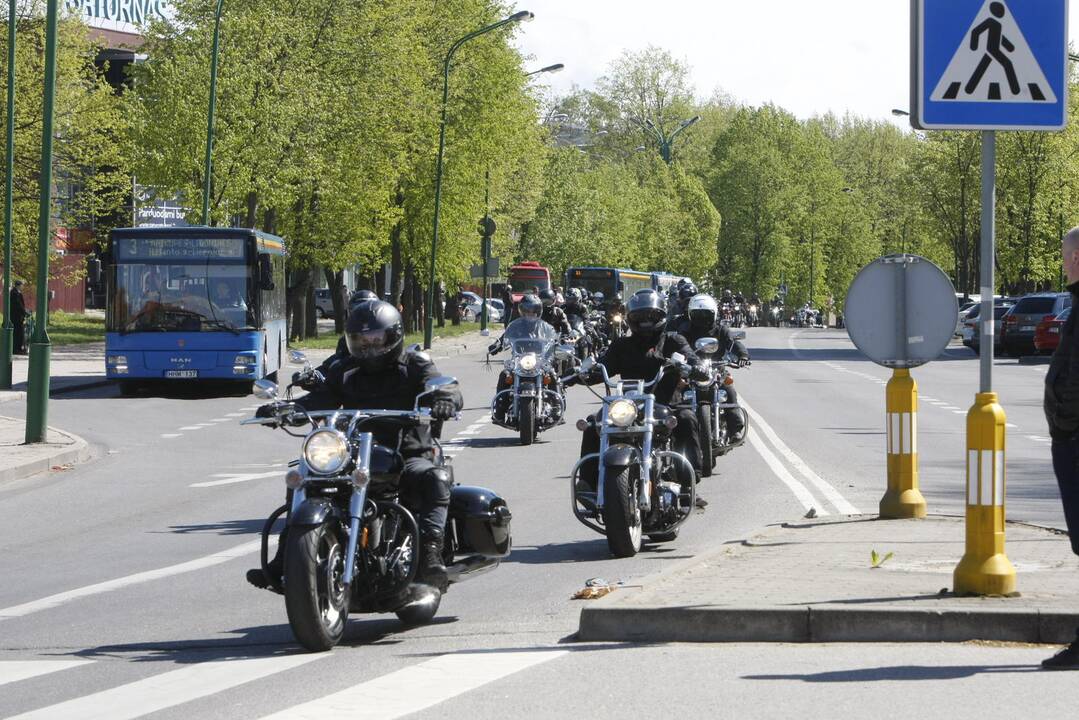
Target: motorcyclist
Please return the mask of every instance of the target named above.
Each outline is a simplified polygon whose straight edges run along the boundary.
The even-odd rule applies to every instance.
[[[636,292],[627,303],[627,321],[632,334],[615,340],[596,364],[605,366],[610,376],[620,375],[624,379],[652,380],[665,360],[677,353],[682,354],[693,368],[692,375],[695,379],[707,379],[707,372],[697,368],[699,360],[684,337],[674,332],[666,332],[667,315],[661,298],[654,290],[647,289]],[[698,424],[694,412],[687,408],[674,409],[678,422],[673,434],[677,447],[685,454],[694,471],[695,479],[700,477],[702,458],[698,434]],[[651,391],[658,403],[672,406],[681,401],[680,374],[672,369],[667,372]],[[581,456],[598,452],[600,445],[599,434],[593,425],[582,433]],[[580,479],[591,488],[595,488],[598,476],[597,463],[585,463],[581,468]],[[601,371],[597,367],[580,381],[592,385],[602,381]]]
[[[750,355],[742,342],[733,338],[728,327],[719,321],[718,306],[714,298],[706,294],[698,294],[690,300],[687,316],[676,329],[692,346],[703,337],[714,337],[719,343],[719,349],[715,357],[721,358],[729,354],[733,355],[739,367],[744,367],[750,364]],[[733,440],[740,440],[744,429],[743,415],[731,407],[724,412],[727,427]],[[738,396],[734,384],[725,385],[729,404],[738,405]]]
[[[581,291],[577,288],[570,288],[566,293],[566,302],[563,308],[570,326],[583,332],[584,337],[580,342],[579,353],[582,358],[586,356],[591,348],[599,339],[598,333],[588,321],[588,309],[584,304]]]
[[[678,298],[674,306],[669,309],[669,316],[673,321],[685,314],[687,306],[691,298],[697,294],[698,290],[694,283],[688,281],[679,288]]]
[[[569,335],[572,331],[567,319],[566,314],[562,309],[556,305],[556,293],[550,289],[544,289],[539,292],[539,299],[542,304],[542,319],[550,325],[561,335]]]
[[[520,316],[509,324],[502,336],[488,347],[488,353],[492,355],[500,352],[510,344],[506,337],[518,338],[531,337],[541,338],[551,333],[553,338],[554,329],[541,318],[544,308],[541,301],[532,294],[526,294],[518,304]],[[510,394],[498,396],[494,411],[497,420],[501,422],[514,400]],[[513,386],[513,373],[507,370],[500,374],[496,387],[496,394]]]
[[[294,402],[304,410],[369,409],[412,410],[427,381],[440,375],[429,355],[423,352],[403,353],[403,326],[400,314],[391,304],[377,300],[368,300],[357,305],[350,314],[345,327],[346,354],[336,353],[317,368],[325,380],[310,388],[311,392]],[[405,462],[399,481],[403,496],[414,500],[419,509],[417,520],[421,535],[421,553],[418,580],[444,589],[447,577],[442,555],[450,495],[451,476],[447,470],[433,463],[434,446],[429,426],[421,426],[406,430],[372,421],[365,426],[372,428],[378,443],[398,448]],[[449,420],[464,406],[461,392],[456,387],[425,397],[435,420]],[[271,584],[260,567],[247,572],[247,578],[253,585],[264,588]],[[277,555],[269,565],[279,588],[282,563],[281,551],[285,544],[282,536]],[[260,417],[273,417],[273,405],[264,405],[256,415]]]

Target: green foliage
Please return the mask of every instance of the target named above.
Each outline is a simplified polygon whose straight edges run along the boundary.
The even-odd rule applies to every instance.
[[[120,210],[130,189],[129,161],[130,147],[126,132],[127,125],[120,101],[94,64],[98,49],[82,23],[74,19],[61,20],[58,29],[57,66],[53,154],[54,181],[59,189],[53,194],[56,225],[70,227],[94,224],[100,237],[108,232],[111,218]],[[33,282],[36,270],[41,158],[44,51],[44,3],[36,0],[20,8],[17,24],[15,79],[15,141],[13,187],[13,275]],[[7,92],[7,22],[0,33],[3,97]],[[6,105],[0,119],[6,126]]]
[[[875,569],[880,567],[894,556],[894,552],[888,552],[882,556],[874,549],[871,552],[871,568]]]

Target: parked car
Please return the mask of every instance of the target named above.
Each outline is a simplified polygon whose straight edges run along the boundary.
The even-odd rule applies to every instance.
[[[1051,319],[1071,306],[1071,293],[1037,293],[1021,297],[1002,320],[1000,333],[1001,337],[1001,356],[1017,356],[1035,352],[1034,335],[1037,324],[1043,320]]]
[[[334,318],[334,309],[331,294],[331,290],[327,288],[323,288],[314,290],[315,304],[315,314],[318,319],[329,318]]]
[[[980,330],[978,321],[980,314],[980,303],[969,308],[962,322],[963,327],[962,334],[962,343],[980,355]],[[1000,354],[1000,330],[1003,318],[1014,305],[1014,300],[1010,298],[996,298],[994,304],[994,354]]]
[[[975,300],[960,300],[955,336],[962,336],[963,324],[971,308],[979,305]]]
[[[1051,353],[1056,350],[1059,343],[1061,328],[1070,314],[1071,308],[1069,307],[1051,319],[1042,320],[1035,328],[1034,343],[1036,350],[1040,353]]]

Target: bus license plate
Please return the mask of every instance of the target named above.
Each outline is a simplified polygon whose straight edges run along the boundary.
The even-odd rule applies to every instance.
[[[165,372],[165,378],[198,378],[198,370],[169,370]]]

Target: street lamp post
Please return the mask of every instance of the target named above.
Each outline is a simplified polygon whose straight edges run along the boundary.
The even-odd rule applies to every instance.
[[[16,0],[9,0],[8,49],[6,145],[5,221],[4,234],[3,281],[4,294],[3,303],[4,310],[2,331],[0,331],[0,390],[9,390],[12,386],[13,327],[10,304],[11,292],[12,237],[14,126],[15,58],[16,34]]]
[[[441,191],[448,98],[448,85],[451,59],[456,52],[465,42],[509,24],[533,20],[534,14],[528,11],[520,11],[509,17],[470,33],[456,41],[447,53],[444,63],[444,82],[442,99],[438,154],[436,168],[433,231],[431,250],[430,268],[427,297],[427,311],[425,319],[424,349],[429,349],[432,343],[434,310],[434,289],[436,278],[436,261],[439,230]]]
[[[214,29],[212,45],[210,89],[209,97],[207,135],[204,168],[204,181],[202,215],[202,225],[209,226],[209,210],[211,183],[213,136],[216,101],[216,91],[219,48],[219,32],[223,0],[218,0],[216,8]]]
[[[38,252],[38,266],[36,280],[36,317],[30,347],[28,376],[27,413],[25,429],[25,443],[45,442],[47,435],[47,417],[50,377],[51,344],[47,332],[48,308],[48,290],[52,176],[52,148],[56,77],[58,0],[47,0],[41,155]]]
[[[553,73],[558,72],[564,69],[564,64],[560,63],[556,63],[525,74],[526,78],[527,77],[543,73]]]
[[[643,123],[638,122],[637,124],[654,138],[659,145],[661,156],[666,163],[670,165],[673,159],[673,145],[675,140],[681,133],[700,120],[702,116],[698,115],[681,122],[677,128],[668,136],[650,120],[646,119]]]

